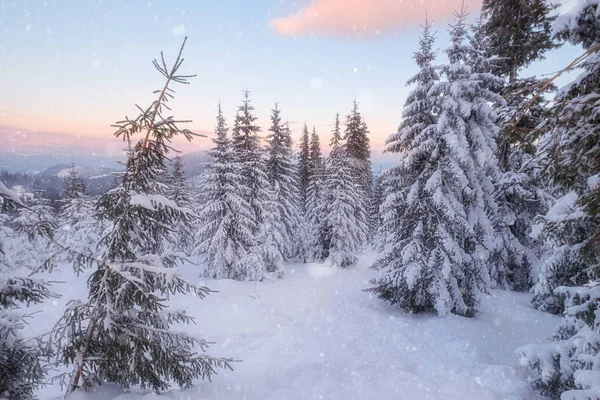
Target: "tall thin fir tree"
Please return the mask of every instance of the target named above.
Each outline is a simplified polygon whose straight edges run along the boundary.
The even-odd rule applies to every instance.
[[[552,18],[550,12],[554,7],[548,0],[483,0],[481,13],[483,22],[482,28],[490,41],[487,51],[489,55],[498,57],[501,62],[499,65],[501,74],[508,77],[509,82],[513,82],[517,79],[519,70],[544,57],[546,51],[556,46],[551,37],[551,30]]]
[[[206,201],[201,206],[198,214],[194,253],[201,256],[201,262],[203,266],[202,273],[204,277],[219,279],[245,279],[245,271],[242,267],[242,261],[246,256],[248,251],[254,244],[255,221],[249,204],[244,197],[246,191],[242,177],[235,169],[226,122],[219,102],[217,120],[215,130],[214,146],[209,153],[211,159],[200,177],[199,187]]]
[[[45,190],[35,190],[33,199],[26,203],[27,207],[22,207],[18,209],[18,216],[12,220],[12,224],[17,232],[21,233],[26,232],[29,236],[29,240],[33,249],[26,258],[21,258],[25,264],[32,268],[37,267],[53,257],[54,249],[48,235],[41,235],[35,234],[38,226],[45,224],[50,224],[56,229],[56,211],[48,198],[44,197]]]
[[[173,381],[182,387],[189,387],[196,378],[210,378],[218,367],[229,367],[229,360],[208,356],[204,352],[208,345],[207,341],[171,329],[172,324],[190,324],[194,320],[184,312],[170,309],[167,302],[171,294],[190,293],[201,299],[211,292],[207,287],[198,287],[182,279],[174,268],[182,259],[172,251],[159,254],[151,252],[159,247],[154,240],[164,240],[172,224],[189,218],[189,211],[178,206],[175,202],[155,193],[157,179],[164,170],[171,140],[180,135],[191,141],[194,134],[188,130],[179,128],[180,121],[164,116],[165,109],[169,111],[168,100],[173,97],[172,83],[188,83],[189,76],[177,74],[183,62],[184,41],[172,68],[167,67],[161,52],[161,62],[154,60],[154,65],[166,80],[157,99],[146,109],[139,108],[140,114],[134,119],[127,118],[117,123],[115,136],[130,140],[137,133],[144,134],[129,154],[121,184],[103,196],[98,203],[98,212],[113,224],[112,231],[103,239],[107,250],[98,258],[86,257],[87,263],[75,265],[77,272],[86,267],[93,269],[88,280],[89,293],[87,299],[71,301],[52,333],[52,340],[57,348],[59,359],[73,366],[73,371],[68,378],[66,396],[80,388],[103,382],[114,382],[126,388],[135,385],[156,390],[166,390]]]
[[[484,1],[482,8],[482,24],[475,29],[474,40],[475,58],[492,60],[484,63],[484,69],[476,72],[498,75],[506,80],[489,88],[501,94],[506,101],[495,105],[498,117],[497,123],[502,128],[497,138],[500,175],[496,179],[496,201],[499,207],[496,223],[499,241],[498,251],[495,257],[497,266],[491,279],[499,286],[523,291],[529,289],[536,280],[540,252],[539,243],[531,238],[531,228],[535,217],[546,213],[551,196],[544,190],[539,174],[540,167],[534,156],[539,137],[543,130],[540,126],[544,115],[547,111],[547,96],[536,96],[544,81],[534,77],[521,78],[518,72],[533,62],[544,58],[546,52],[557,46],[551,37],[551,12],[555,7],[546,0],[520,1],[495,1]],[[555,88],[550,85],[546,89],[550,91]],[[512,18],[514,23],[506,24]]]
[[[303,129],[300,142],[300,150],[298,158],[299,187],[301,202],[302,212],[306,214],[306,207],[308,195],[308,188],[310,181],[310,138],[308,129],[305,122]]]
[[[172,171],[166,175],[165,184],[165,193],[166,197],[175,202],[179,207],[188,209],[191,211],[193,207],[192,198],[184,169],[183,162],[179,154],[172,159]],[[191,252],[193,245],[193,231],[192,227],[193,223],[192,219],[188,219],[177,223],[172,227],[167,240],[168,246],[171,250],[188,254]]]
[[[320,145],[320,139],[314,126],[310,137],[309,166],[309,181],[306,205],[306,219],[308,238],[308,249],[309,253],[307,258],[322,261],[326,257],[325,253],[320,250],[322,246],[314,244],[314,239],[318,237],[319,233],[318,231],[320,222],[324,216],[321,211],[323,211],[325,170]]]
[[[546,244],[538,282],[533,289],[533,305],[540,309],[564,315],[564,319],[550,343],[528,345],[519,349],[521,364],[528,367],[532,384],[541,394],[551,398],[572,399],[597,399],[600,392],[600,149],[600,122],[598,118],[600,109],[600,22],[600,0],[577,1],[571,9],[556,20],[554,30],[556,39],[583,47],[584,53],[574,65],[582,73],[558,92],[548,123],[552,129],[541,139],[540,152],[545,174],[556,191],[557,201],[540,222],[538,229]]]
[[[334,266],[344,268],[355,265],[361,252],[364,248],[367,238],[367,210],[361,202],[360,195],[362,188],[353,178],[351,160],[347,155],[345,147],[342,141],[339,122],[339,115],[336,115],[331,146],[331,151],[326,163],[326,171],[324,185],[323,200],[320,204],[320,209],[318,214],[322,215],[321,221],[316,221],[318,227],[316,239],[323,252],[323,256]]]
[[[57,240],[53,245],[57,248],[59,261],[72,262],[81,258],[81,254],[99,254],[98,245],[108,226],[105,220],[101,220],[96,213],[95,205],[96,200],[86,194],[86,186],[76,167],[72,165],[65,183],[65,188],[60,212],[57,218],[57,227],[55,235]],[[65,251],[64,247],[67,247],[69,251]]]
[[[22,331],[26,324],[26,315],[21,309],[23,305],[27,305],[41,303],[46,299],[57,296],[51,292],[47,282],[29,277],[22,277],[15,274],[16,269],[11,266],[7,268],[3,258],[9,250],[3,246],[2,235],[0,235],[0,397],[9,400],[34,400],[36,391],[45,383],[48,369],[43,360],[48,357],[47,346],[38,338],[28,338],[23,335]],[[13,210],[27,207],[21,200],[19,195],[0,182],[0,191],[1,211]],[[30,235],[41,235],[51,239],[54,227],[50,221],[40,221],[35,225],[30,227]],[[0,217],[7,215],[0,212]]]
[[[263,148],[261,147],[259,133],[261,129],[256,123],[257,118],[254,114],[254,110],[249,97],[249,91],[244,91],[244,100],[238,111],[232,132],[232,141],[233,159],[236,171],[243,179],[243,197],[250,206],[255,224],[253,234],[255,239],[254,244],[240,266],[243,268],[242,276],[247,280],[259,281],[283,276],[283,256],[281,249],[285,245],[278,229],[272,228],[280,223],[281,217],[274,201],[267,174],[266,161]]]
[[[373,178],[372,167],[370,159],[370,145],[369,132],[365,121],[358,108],[358,103],[355,98],[351,112],[346,118],[346,124],[344,134],[346,153],[351,162],[352,174],[355,180],[360,186],[362,190],[358,193],[359,199],[362,203],[364,208],[368,209],[371,203],[373,188]],[[370,221],[367,220],[367,230],[371,225]],[[370,238],[372,232],[367,232]],[[366,213],[368,219],[370,213]]]
[[[270,132],[266,139],[268,144],[267,151],[267,173],[275,201],[278,208],[281,220],[279,225],[282,230],[281,235],[285,245],[283,252],[288,260],[298,255],[301,248],[297,243],[301,232],[300,195],[298,188],[298,172],[293,157],[291,132],[287,123],[283,125],[277,102],[275,106],[272,110]]]
[[[379,272],[373,281],[376,286],[370,290],[382,298],[413,312],[435,310],[441,317],[451,313],[472,317],[478,310],[480,294],[489,289],[489,274],[486,262],[494,238],[492,226],[487,216],[488,199],[494,190],[485,174],[494,158],[496,128],[493,122],[494,116],[488,104],[496,99],[472,73],[471,69],[466,63],[468,56],[466,13],[463,8],[450,31],[451,43],[446,52],[450,63],[440,68],[447,80],[436,83],[437,75],[431,64],[433,60],[433,36],[427,23],[422,37],[420,50],[415,57],[420,67],[420,72],[412,81],[417,83],[417,88],[410,95],[405,108],[405,119],[390,143],[394,152],[403,151],[405,155],[389,174],[390,191],[383,206],[383,230],[387,249],[373,265]]]

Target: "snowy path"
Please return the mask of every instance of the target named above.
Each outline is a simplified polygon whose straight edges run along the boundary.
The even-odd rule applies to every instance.
[[[475,320],[452,316],[442,320],[432,315],[412,316],[363,292],[372,273],[364,261],[362,266],[352,270],[335,270],[319,265],[289,265],[284,280],[265,284],[243,283],[231,281],[200,281],[218,292],[203,300],[188,297],[174,298],[174,306],[184,308],[197,319],[198,325],[187,329],[217,343],[208,352],[217,356],[230,356],[243,361],[234,365],[235,371],[220,372],[211,383],[201,382],[186,391],[175,389],[159,397],[176,400],[199,399],[222,400],[349,399],[461,399],[531,399],[536,397],[516,369],[515,347],[551,336],[558,321],[556,317],[538,312],[529,307],[527,295],[496,291],[484,303],[482,311]],[[120,400],[141,399],[150,400],[157,395],[150,393],[123,394],[107,385],[97,393],[76,395],[87,400],[107,400],[118,396]],[[48,388],[42,394],[42,400],[50,399],[59,394],[59,388]],[[194,278],[193,266],[183,268],[183,275]],[[80,292],[83,279],[76,285],[70,284],[73,293]]]

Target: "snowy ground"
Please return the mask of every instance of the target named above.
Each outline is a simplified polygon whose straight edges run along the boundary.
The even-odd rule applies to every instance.
[[[558,322],[558,318],[530,309],[528,295],[496,291],[484,301],[482,312],[474,320],[453,316],[441,320],[433,315],[410,315],[362,291],[372,275],[366,257],[358,268],[350,270],[336,270],[320,265],[288,265],[285,279],[272,283],[198,280],[193,264],[182,268],[182,274],[219,292],[202,301],[191,296],[173,299],[174,307],[184,308],[197,319],[197,326],[189,327],[190,331],[216,342],[209,350],[211,354],[236,358],[243,361],[234,364],[235,371],[223,371],[211,382],[200,382],[189,390],[174,389],[161,395],[137,390],[127,394],[110,385],[105,385],[93,393],[74,393],[71,400],[151,400],[158,398],[177,400],[200,399],[219,400],[242,399],[344,399],[461,399],[533,399],[537,398],[516,367],[515,347],[537,342],[552,334]],[[36,315],[28,329],[32,332],[46,332],[58,318],[64,302],[85,294],[85,278],[74,279],[67,267],[61,272],[51,274],[49,279],[70,281],[53,286],[64,298],[46,303],[43,312]],[[42,400],[54,399],[62,395],[57,386],[45,388],[39,395]]]

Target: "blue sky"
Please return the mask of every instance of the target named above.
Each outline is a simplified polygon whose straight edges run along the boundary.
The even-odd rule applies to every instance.
[[[106,146],[104,152],[116,151],[120,145],[112,136],[110,124],[126,115],[134,116],[134,103],[145,105],[153,100],[152,91],[162,85],[161,77],[150,63],[163,50],[168,60],[173,60],[184,36],[188,36],[183,72],[198,74],[190,86],[178,86],[173,108],[175,117],[194,120],[189,128],[210,133],[213,129],[217,101],[221,101],[226,114],[231,121],[241,100],[243,89],[249,89],[263,130],[268,128],[269,111],[276,99],[297,136],[303,123],[315,124],[324,144],[328,143],[331,124],[337,111],[342,115],[348,112],[356,96],[373,134],[374,158],[379,158],[384,139],[397,128],[408,89],[404,83],[415,71],[412,54],[416,49],[420,29],[416,21],[397,16],[397,20],[373,31],[356,34],[317,31],[283,34],[274,29],[272,20],[296,15],[311,7],[337,0],[308,0],[296,2],[259,0],[245,1],[72,1],[0,1],[0,98],[0,135],[16,134],[29,139],[14,147],[14,151],[25,152],[32,141],[39,142],[34,151],[41,151],[44,143],[73,134],[72,142],[83,141],[94,146]],[[559,70],[578,54],[578,49],[564,47],[526,71],[538,75]],[[440,10],[438,47],[443,50],[447,43],[447,21]],[[183,146],[186,152],[211,146],[208,139],[200,139],[197,143]],[[417,13],[436,6],[442,0],[429,0]],[[52,151],[70,151],[67,144],[55,146]],[[474,3],[470,11],[475,17],[479,11]],[[334,16],[321,24],[337,23],[340,29]],[[352,11],[359,17],[364,10],[356,8]],[[383,1],[369,2],[374,7]]]

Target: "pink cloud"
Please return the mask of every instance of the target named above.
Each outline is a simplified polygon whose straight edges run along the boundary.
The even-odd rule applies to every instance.
[[[463,0],[311,0],[309,5],[294,15],[273,19],[270,24],[276,33],[287,36],[295,36],[311,34],[316,34],[340,36],[367,36],[404,28],[417,26],[424,22],[426,13],[431,21],[447,20],[452,17],[456,9],[460,9]],[[480,0],[464,0],[465,5],[471,13],[479,11]]]

